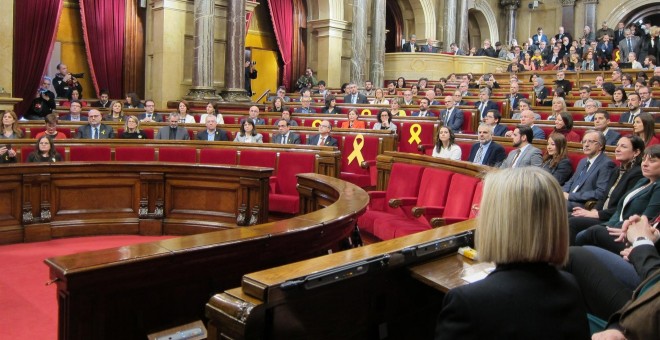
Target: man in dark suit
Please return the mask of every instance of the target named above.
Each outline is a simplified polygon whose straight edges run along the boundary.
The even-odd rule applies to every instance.
[[[606,141],[606,145],[612,146],[616,146],[618,141],[622,136],[615,130],[609,128],[610,116],[608,112],[602,109],[598,109],[594,115],[593,121],[595,130],[599,131],[604,134]]]
[[[309,97],[302,97],[301,100],[301,107],[295,109],[294,113],[302,113],[307,114],[316,113],[316,110],[310,106],[311,104],[311,98]]]
[[[519,89],[519,86],[517,82],[512,82],[510,85],[510,94],[506,96],[506,99],[511,110],[513,110],[518,109],[520,100],[521,100],[525,97],[522,94],[518,93]]]
[[[612,59],[612,55],[614,46],[608,35],[606,35],[602,37],[602,41],[599,42],[597,46],[596,51],[597,56],[604,59],[608,61]]]
[[[190,140],[189,134],[186,128],[182,127],[178,127],[180,116],[179,112],[172,112],[168,118],[169,122],[169,126],[166,126],[159,129],[154,139],[161,140]]]
[[[456,43],[452,43],[450,46],[451,53],[452,53],[455,55],[465,55],[465,52],[458,47]]]
[[[217,129],[217,120],[216,116],[212,115],[208,115],[206,118],[206,130],[202,131],[197,134],[196,139],[202,141],[227,141],[229,140],[226,132],[220,129]]]
[[[630,52],[635,52],[635,55],[639,55],[641,48],[641,41],[640,37],[633,35],[629,28],[625,30],[625,35],[624,39],[620,41],[618,46],[621,52],[621,56],[624,61],[628,62],[628,56]]]
[[[570,33],[566,32],[563,26],[558,27],[559,33],[555,35],[555,39],[559,42],[561,42],[564,36],[568,37],[569,39],[569,44],[573,39]]]
[[[100,94],[99,101],[93,102],[90,107],[105,108],[110,108],[109,94],[108,90],[104,89],[100,89]]]
[[[621,114],[620,118],[619,123],[627,123],[631,124],[634,122],[634,118],[638,116],[641,112],[640,107],[641,103],[641,99],[640,95],[635,92],[633,92],[628,95],[628,105],[629,111]]]
[[[368,100],[367,97],[359,93],[357,84],[353,83],[352,83],[348,85],[350,88],[350,94],[344,96],[344,103],[347,104],[368,104]]]
[[[259,114],[260,112],[258,107],[256,106],[251,106],[249,110],[249,114],[248,118],[253,120],[256,126],[257,125],[265,125],[265,120],[261,118],[259,118]],[[246,118],[242,118],[239,123],[242,125],[245,122]]]
[[[540,46],[540,42],[544,41],[544,42],[548,43],[549,41],[547,37],[543,32],[543,31],[542,27],[538,27],[537,30],[537,34],[533,36],[532,37],[533,45]]]
[[[489,39],[485,39],[487,40],[484,40],[483,47],[478,49],[476,53],[476,56],[486,56],[496,58],[497,54],[495,50],[491,45],[491,43]]]
[[[613,41],[613,45],[616,46],[624,39],[625,39],[625,25],[623,22],[619,22],[617,26],[617,28],[614,32]]]
[[[497,104],[489,99],[490,97],[490,90],[487,86],[480,89],[479,94],[480,101],[475,103],[475,107],[479,113],[480,119],[481,120],[485,119],[486,113],[490,110],[494,110],[499,111]]]
[[[434,105],[440,105],[440,102],[436,100],[436,94],[434,90],[432,89],[430,89],[425,92],[425,96],[429,101],[429,106]]]
[[[278,144],[301,144],[301,140],[299,135],[290,131],[290,122],[286,120],[282,119],[277,122],[279,133],[274,136],[272,142]]]
[[[551,52],[548,53],[546,58],[545,60],[546,64],[550,65],[551,64],[555,64],[559,63],[562,59],[564,53],[563,52],[561,48],[557,46],[552,46],[551,48]]]
[[[468,161],[473,163],[496,167],[500,165],[502,161],[506,158],[506,154],[504,148],[500,145],[492,141],[493,130],[492,127],[484,123],[481,123],[478,128],[478,140],[479,142],[472,145]]]
[[[433,42],[434,43],[436,42],[431,39],[427,39],[427,43],[426,44],[421,46],[420,49],[421,52],[430,53],[437,53],[438,50],[437,47],[433,46]]]
[[[572,86],[571,82],[565,79],[565,72],[560,70],[557,74],[557,78],[554,82],[556,87],[561,88],[562,88],[565,94],[567,94],[572,90]]]
[[[95,109],[91,109],[88,113],[88,124],[79,127],[76,132],[76,138],[97,139],[110,139],[114,138],[114,133],[113,128],[109,126],[101,123],[102,119],[102,116],[99,110]]]
[[[155,108],[155,103],[153,100],[149,99],[145,101],[145,113],[143,114],[138,115],[138,119],[142,122],[162,122],[163,118],[158,114],[154,112]]]
[[[650,87],[643,86],[638,89],[637,93],[639,94],[641,101],[640,107],[645,108],[660,107],[660,101],[656,100],[652,98],[652,94],[649,88]]]
[[[307,139],[307,145],[327,146],[331,146],[338,147],[338,140],[329,135],[332,128],[331,123],[327,120],[323,120],[319,125],[319,134],[312,136]]]
[[[499,124],[501,119],[501,113],[497,110],[490,110],[486,112],[485,116],[482,121],[492,128],[494,136],[504,137],[507,131],[507,127],[501,124]]]
[[[542,162],[542,154],[539,149],[531,145],[534,138],[532,129],[528,126],[524,125],[519,125],[513,130],[512,139],[513,146],[517,148],[511,151],[499,168],[516,168],[530,166],[541,166]]]
[[[436,115],[435,114],[428,110],[429,106],[429,102],[428,98],[424,97],[419,100],[419,111],[414,111],[411,116],[422,117],[433,117]]]
[[[418,52],[418,47],[416,44],[416,36],[413,34],[412,34],[409,41],[405,43],[402,47],[402,52]]]
[[[440,112],[440,117],[441,121],[449,128],[455,133],[460,132],[463,124],[464,118],[462,110],[458,109],[455,104],[453,96],[446,96],[445,101],[446,109]]]
[[[80,102],[78,101],[72,101],[70,104],[69,112],[70,113],[61,118],[61,120],[66,121],[88,121],[88,120],[87,116],[82,116],[81,113],[81,109],[82,107]]]
[[[584,207],[585,203],[589,201],[596,201],[603,198],[607,193],[609,178],[615,166],[612,160],[607,157],[603,152],[606,144],[605,137],[601,132],[594,130],[589,130],[584,135],[582,140],[583,152],[586,157],[580,161],[573,176],[563,185],[564,196],[567,201],[568,211],[570,212],[576,207]]]

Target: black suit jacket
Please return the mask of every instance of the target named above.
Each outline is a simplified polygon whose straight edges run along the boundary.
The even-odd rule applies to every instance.
[[[572,166],[568,158],[564,158],[559,161],[556,167],[552,168],[549,165],[551,164],[549,162],[545,162],[541,167],[551,173],[555,179],[559,182],[559,185],[564,185],[565,182],[570,178],[573,171]]]
[[[415,50],[416,53],[418,50],[418,46],[415,44],[411,44],[409,41],[402,46],[402,52],[412,52],[412,50]]]
[[[496,167],[506,158],[506,153],[503,147],[495,142],[491,141],[486,153],[482,158],[482,163],[480,164]],[[480,143],[476,143],[472,145],[468,161],[473,162],[480,147]]]
[[[287,144],[301,144],[301,140],[299,135],[295,133],[291,132],[289,132],[287,140]],[[282,144],[282,140],[284,135],[277,133],[272,139],[272,143],[278,144]],[[318,139],[316,141],[318,144]]]
[[[605,135],[606,141],[606,145],[615,146],[617,146],[616,145],[618,141],[621,137],[620,133],[612,129],[609,129]]]
[[[338,140],[329,135],[326,139],[324,145],[327,146],[331,146],[338,147]],[[319,141],[319,134],[312,136],[307,139],[307,145],[318,145]]]
[[[619,202],[624,196],[628,192],[632,190],[636,184],[643,176],[640,165],[634,166],[624,173],[614,189],[612,189],[619,175],[619,169],[615,169],[610,176],[608,186],[608,192],[611,190],[610,198],[607,209],[603,209],[607,196],[597,202],[595,209],[597,209],[599,214],[599,219],[605,221],[609,220],[614,213]]]
[[[562,272],[547,264],[538,263],[498,265],[495,271],[482,280],[450,290],[444,298],[442,310],[439,315],[435,335],[437,339],[589,339],[589,328],[582,296],[578,285],[572,275]]]
[[[163,122],[163,119],[161,115],[157,113],[153,113],[152,118],[155,122]],[[146,113],[143,113],[138,115],[138,118],[140,121],[146,118]]]
[[[587,172],[582,177],[581,175],[586,165],[587,157],[581,159],[574,174],[569,181],[564,184],[563,191],[569,193],[568,206],[569,211],[572,211],[573,207],[579,206],[583,206],[586,201],[593,200],[597,200],[601,199],[607,195],[608,182],[615,165],[604,153],[602,153],[592,161],[593,163]],[[577,191],[574,190],[577,186]]]
[[[519,101],[525,98],[522,94],[518,93],[516,93],[515,96],[515,98],[512,106],[511,109],[517,109],[519,105]],[[510,98],[511,98],[511,94],[509,94],[506,96],[506,100],[509,105],[511,103]]]
[[[494,126],[493,131],[493,135],[496,136],[504,137],[506,133],[508,130],[506,126],[499,124],[498,124]]]
[[[214,139],[214,141],[227,141],[229,140],[226,132],[225,131],[220,129],[216,129]],[[196,139],[202,141],[207,141],[208,139],[208,132],[207,130],[203,130],[197,134]]]
[[[113,128],[109,126],[104,124],[99,124],[99,139],[110,139],[114,138],[114,133]],[[92,132],[91,125],[87,124],[79,127],[76,131],[76,138],[83,138],[92,139]]]
[[[358,93],[357,95],[357,99],[356,104],[367,104],[369,103],[367,97],[362,94]],[[351,101],[352,95],[349,94],[349,95],[344,96],[344,104],[352,104],[352,99]]]
[[[485,106],[480,113],[480,114],[481,119],[483,119],[488,111],[491,110],[495,110],[499,112],[499,109],[496,103],[491,100],[488,100],[485,105]],[[480,105],[481,105],[481,101],[479,101],[475,103],[474,107],[478,110]]]
[[[645,215],[650,220],[654,220],[660,211],[660,184],[656,181],[645,188],[638,192],[624,205],[624,199],[618,200],[617,209],[610,219],[606,224],[610,226],[622,226],[624,221],[634,215]],[[633,190],[637,189],[645,185],[649,184],[649,179],[644,178],[637,182]],[[618,221],[620,212],[623,219],[623,221]],[[628,194],[627,192],[624,196]]]

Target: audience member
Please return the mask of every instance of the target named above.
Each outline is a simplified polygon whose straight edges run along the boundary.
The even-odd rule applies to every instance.
[[[122,103],[118,101],[113,101],[111,105],[111,111],[102,119],[105,121],[122,122],[124,119],[125,113],[124,115]]]
[[[440,119],[444,125],[451,129],[455,133],[460,133],[463,124],[464,118],[463,111],[458,108],[453,96],[445,96],[445,103],[446,109],[440,112]]]
[[[550,173],[557,180],[559,185],[562,185],[570,178],[573,171],[570,161],[567,156],[567,141],[564,135],[560,133],[551,133],[547,141],[546,151],[543,157],[543,162],[541,167]]]
[[[32,101],[30,107],[27,112],[24,116],[25,119],[30,120],[40,120],[45,118],[49,114],[56,108],[55,95],[49,88],[52,82],[50,77],[44,76],[36,97]]]
[[[392,115],[390,110],[384,108],[379,110],[377,117],[377,123],[374,124],[373,129],[376,130],[390,130],[396,132],[397,130],[397,126],[392,120]]]
[[[552,110],[551,114],[549,115],[547,119],[550,120],[556,120],[559,115],[563,112],[567,112],[567,108],[566,103],[564,99],[560,97],[553,97],[552,102],[551,110]]]
[[[66,97],[67,93],[73,89],[77,89],[82,94],[82,85],[78,81],[76,77],[68,71],[67,65],[61,63],[57,65],[58,73],[53,77],[52,82],[54,87],[57,95],[57,97]]]
[[[414,111],[411,116],[426,117],[435,117],[434,113],[428,110],[429,102],[428,98],[422,97],[419,101],[419,111]]]
[[[190,140],[190,136],[188,130],[184,127],[178,127],[181,118],[179,112],[172,112],[168,118],[169,125],[163,127],[159,129],[154,139],[161,140]]]
[[[494,136],[504,137],[507,131],[506,126],[500,124],[501,116],[500,112],[496,110],[488,110],[484,118],[483,119],[483,123],[487,124],[488,126],[492,128]]]
[[[555,125],[553,133],[557,134],[561,134],[568,142],[572,142],[579,143],[581,140],[580,136],[573,130],[573,119],[570,113],[566,112],[562,112],[555,118]]]
[[[324,146],[329,146],[338,147],[338,143],[337,139],[333,138],[330,134],[332,127],[331,123],[327,120],[323,120],[319,125],[319,134],[311,136],[307,139],[307,145]]]
[[[291,114],[289,109],[288,107],[284,107],[284,109],[281,114],[280,120],[284,120],[288,122],[289,126],[298,126],[298,122],[295,120],[291,118]]]
[[[59,162],[63,161],[61,155],[56,151],[53,139],[51,137],[44,135],[40,137],[36,138],[35,150],[30,153],[27,160],[28,163],[45,162],[50,163]]]
[[[301,144],[301,140],[299,135],[295,133],[290,131],[290,121],[282,119],[277,122],[277,124],[279,133],[274,135],[273,139],[273,143],[280,144]]]
[[[490,95],[491,91],[488,87],[484,87],[479,90],[479,95],[480,101],[476,102],[474,105],[479,113],[480,119],[482,121],[486,114],[490,110],[495,110],[500,111],[496,103],[490,100]]]
[[[367,97],[363,95],[358,93],[358,89],[357,85],[353,82],[349,83],[350,93],[344,97],[344,103],[351,104],[368,104],[368,102]]]
[[[23,132],[18,126],[18,118],[15,112],[11,110],[4,112],[2,118],[2,132],[1,136],[5,139],[18,139],[23,137]]]
[[[296,86],[298,90],[305,88],[311,88],[317,85],[318,83],[313,74],[313,70],[311,68],[307,68],[306,67],[305,74],[300,77],[296,82]]]
[[[336,99],[335,95],[331,94],[325,98],[325,105],[322,111],[322,113],[327,114],[339,114],[341,109],[337,106]]]
[[[124,127],[124,131],[120,134],[120,138],[125,139],[140,139],[145,140],[149,138],[146,133],[140,129],[140,121],[136,116],[132,115],[127,115],[125,121]]]
[[[586,100],[586,103],[584,107],[584,113],[585,111],[584,120],[586,122],[592,122],[596,113],[598,109],[598,107],[595,100],[594,100],[590,98]]]
[[[610,120],[610,116],[608,112],[599,108],[594,115],[594,129],[601,132],[605,137],[606,141],[606,145],[615,146],[621,136],[618,132],[613,129],[609,129]]]
[[[263,143],[263,135],[257,132],[254,120],[250,118],[244,120],[241,124],[240,130],[235,137],[234,142],[251,143]]]
[[[88,113],[87,117],[88,119],[88,124],[78,127],[76,131],[76,138],[91,139],[110,139],[114,138],[114,133],[113,128],[107,125],[101,123],[102,119],[102,115],[100,111],[96,109],[91,109]]]
[[[508,102],[509,107],[513,110],[518,109],[519,101],[523,99],[524,97],[522,94],[518,93],[519,89],[519,86],[517,82],[514,82],[510,84],[510,93],[505,97]]]
[[[124,106],[126,108],[133,109],[140,108],[144,108],[144,107],[139,97],[136,93],[132,92],[126,95]]]
[[[493,132],[493,128],[489,125],[485,123],[480,123],[477,136],[478,142],[472,145],[468,160],[470,162],[477,164],[485,165],[494,167],[498,167],[507,156],[503,147],[492,140]]]
[[[52,113],[45,117],[45,122],[46,130],[39,133],[35,136],[36,140],[43,136],[47,136],[53,139],[67,139],[67,137],[64,133],[57,131],[58,119],[58,114]]]
[[[61,106],[68,107],[69,107],[71,102],[74,101],[78,101],[80,102],[82,106],[87,107],[88,105],[87,101],[82,100],[80,93],[77,88],[76,90],[75,88],[69,91],[66,95],[67,101],[63,102]]]
[[[511,136],[513,145],[516,149],[510,152],[508,156],[499,168],[516,168],[530,166],[541,166],[542,162],[542,154],[540,150],[531,145],[534,137],[531,127],[521,124],[515,128]]]
[[[250,97],[254,94],[252,90],[252,86],[251,83],[252,79],[256,79],[258,75],[258,71],[255,68],[255,66],[256,62],[251,62],[250,60],[246,60],[244,66],[244,82],[245,90],[247,94],[248,97]]]
[[[305,97],[301,98],[301,106],[295,109],[296,114],[297,113],[301,113],[306,114],[316,113],[316,111],[313,107],[309,106],[311,105],[311,98],[309,97]]]
[[[557,79],[554,83],[557,88],[562,88],[562,89],[565,93],[569,93],[572,89],[572,87],[571,82],[565,79],[565,72],[561,71],[557,73]]]
[[[581,108],[586,106],[587,99],[588,100],[592,98],[590,98],[591,90],[591,86],[587,85],[580,87],[580,100],[575,101],[574,107]],[[598,108],[599,108],[603,105],[599,101],[592,99],[595,103],[597,107]]]
[[[619,86],[614,91],[612,95],[612,102],[607,106],[610,107],[617,108],[628,107],[628,102],[627,104],[628,98],[627,93],[623,87]]]
[[[252,120],[253,121],[255,125],[265,125],[265,120],[261,118],[259,118],[259,114],[260,112],[258,107],[256,106],[252,106],[249,108],[248,115],[248,119]],[[246,120],[246,118],[241,118],[240,123],[242,126],[243,124]]]
[[[641,100],[640,95],[636,93],[630,93],[628,97],[628,102],[627,100],[629,111],[623,113],[620,117],[619,123],[628,123],[632,124],[634,122],[634,118],[638,116],[641,112],[640,108]]]
[[[366,127],[365,122],[358,119],[359,118],[358,116],[357,109],[353,108],[351,108],[348,113],[347,115],[348,117],[348,121],[346,121],[342,122],[341,128],[356,129],[365,129]]]
[[[365,86],[363,90],[359,91],[361,94],[365,96],[370,97],[375,95],[375,90],[373,84],[370,80],[366,80],[365,82]]]
[[[416,44],[416,35],[412,34],[410,37],[409,41],[403,44],[402,48],[402,52],[409,52],[413,53],[415,52],[419,52],[418,46]]]
[[[639,94],[641,102],[640,107],[647,108],[656,107],[654,108],[659,108],[660,106],[660,101],[653,99],[652,93],[650,88],[646,86],[641,86],[637,92]]]
[[[199,132],[196,136],[196,140],[205,141],[229,141],[227,134],[224,130],[217,128],[218,123],[217,122],[217,117],[211,114],[205,118],[205,122],[206,128],[205,130]]]
[[[461,160],[462,153],[461,149],[455,142],[455,136],[453,132],[447,126],[442,126],[438,132],[438,137],[434,148],[432,154],[433,157],[446,159],[457,160]]]
[[[281,98],[285,103],[291,101],[289,97],[287,96],[286,95],[286,89],[284,86],[280,86],[277,90],[275,96],[272,96],[268,98],[268,102],[272,102],[275,98]]]
[[[81,115],[81,111],[82,107],[80,103],[73,101],[69,109],[69,114],[65,115],[62,119],[64,121],[74,121],[72,122],[88,121],[88,117],[87,116],[83,116]]]
[[[110,104],[109,97],[109,91],[105,89],[101,89],[100,92],[100,96],[98,101],[92,103],[91,105],[92,107],[101,108],[109,108],[111,103]]]
[[[324,80],[320,80],[317,85],[317,89],[314,92],[314,94],[322,96],[323,99],[325,100],[326,97],[332,93],[326,88],[326,83]]]
[[[639,136],[644,142],[647,147],[660,143],[658,139],[655,135],[655,122],[653,117],[650,113],[642,112],[634,118],[633,127],[633,135]]]
[[[407,116],[406,112],[404,110],[400,109],[400,102],[401,98],[393,98],[390,102],[390,112],[392,116]]]
[[[139,115],[138,117],[141,121],[142,122],[151,122],[149,123],[158,122],[163,122],[163,120],[162,116],[154,112],[155,110],[155,103],[152,99],[147,99],[144,104],[145,108],[145,113]]]

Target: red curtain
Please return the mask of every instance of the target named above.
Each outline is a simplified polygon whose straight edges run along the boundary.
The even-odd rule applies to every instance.
[[[123,73],[124,40],[125,20],[125,0],[80,0],[83,34],[85,42],[87,57],[90,67],[92,80],[97,96],[100,88],[108,89],[110,98],[123,98],[124,94],[122,89],[123,81],[122,77]]]
[[[63,0],[23,0],[15,2],[14,9],[13,70],[13,86],[12,95],[23,99],[23,101],[16,105],[16,113],[21,116],[29,109],[32,99],[36,97],[36,92],[41,83],[41,79],[46,71],[55,40],[61,12]]]
[[[293,2],[290,0],[268,0],[268,4],[276,38],[281,56],[284,64],[283,69],[282,83],[287,89],[290,88],[292,71],[292,63],[291,65],[292,55],[293,25]]]

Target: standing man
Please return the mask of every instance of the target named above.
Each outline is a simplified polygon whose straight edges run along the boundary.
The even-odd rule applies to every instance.
[[[82,94],[82,85],[78,81],[68,70],[68,66],[60,62],[57,66],[58,72],[53,79],[53,85],[56,91],[57,97],[64,97],[74,89],[77,89],[80,94]]]
[[[215,115],[210,115],[206,117],[206,130],[202,131],[197,134],[196,139],[202,141],[228,141],[228,137],[225,131],[221,130],[222,129],[217,129],[217,119]]]
[[[563,185],[564,196],[568,204],[568,211],[572,212],[573,208],[578,207],[583,207],[587,201],[596,201],[604,198],[607,193],[610,175],[615,166],[614,162],[607,157],[604,153],[605,145],[605,137],[601,132],[594,130],[588,130],[582,138],[583,152],[586,157],[579,161],[575,174]]]
[[[473,163],[478,164],[496,167],[500,165],[502,161],[506,158],[506,154],[504,148],[500,145],[492,141],[493,132],[492,127],[484,123],[481,123],[478,128],[478,142],[472,145],[468,161]]]
[[[548,43],[548,39],[546,35],[543,33],[543,29],[542,27],[538,27],[537,30],[537,34],[533,36],[532,37],[533,44],[540,47],[540,44],[542,41],[546,43],[547,44]]]
[[[624,39],[625,39],[625,25],[622,21],[617,24],[617,29],[614,33],[613,38],[614,36],[613,45],[618,46],[620,42]]]
[[[606,34],[609,37],[614,37],[614,30],[608,27],[608,25],[606,21],[604,21],[603,20],[601,29],[599,29],[596,33],[596,40],[601,41]]]
[[[532,130],[529,126],[519,125],[514,130],[512,136],[513,146],[517,148],[511,151],[505,161],[501,164],[500,168],[515,168],[529,166],[541,166],[542,162],[542,154],[540,150],[531,145],[533,138],[533,134]]]
[[[290,131],[290,122],[284,119],[280,119],[277,124],[279,133],[273,137],[273,143],[280,144],[301,144],[301,140],[299,135]]]
[[[257,78],[257,71],[255,67],[256,62],[251,62],[250,60],[246,60],[245,63],[245,89],[249,98],[253,95],[251,84],[251,80]]]
[[[624,39],[619,42],[618,46],[622,54],[622,59],[626,62],[630,62],[628,58],[630,52],[635,52],[635,55],[639,54],[641,45],[640,41],[640,37],[633,35],[631,29],[625,29],[624,34]]]
[[[155,108],[155,103],[153,100],[149,99],[144,101],[145,109],[145,113],[138,116],[138,118],[142,122],[161,122],[164,120],[161,116],[154,112]]]
[[[168,116],[169,125],[159,129],[154,139],[161,140],[191,140],[187,129],[183,127],[178,127],[180,116],[179,112],[173,112]],[[207,119],[208,122],[208,116]]]
[[[464,118],[462,110],[458,109],[454,100],[453,96],[446,96],[445,101],[446,109],[442,111],[440,115],[441,119],[444,124],[455,133],[460,132],[463,124]]]
[[[319,134],[310,137],[307,141],[307,145],[327,146],[331,146],[338,147],[338,141],[330,135],[330,133],[332,126],[328,120],[323,120],[319,125]]]
[[[114,138],[114,133],[113,128],[109,126],[101,123],[102,119],[102,116],[99,110],[95,109],[91,109],[88,113],[87,117],[88,119],[88,124],[79,127],[76,131],[76,138],[97,139],[110,139]]]
[[[418,48],[416,44],[416,35],[412,34],[410,37],[410,40],[402,46],[402,52],[412,52],[410,53],[418,52]]]

